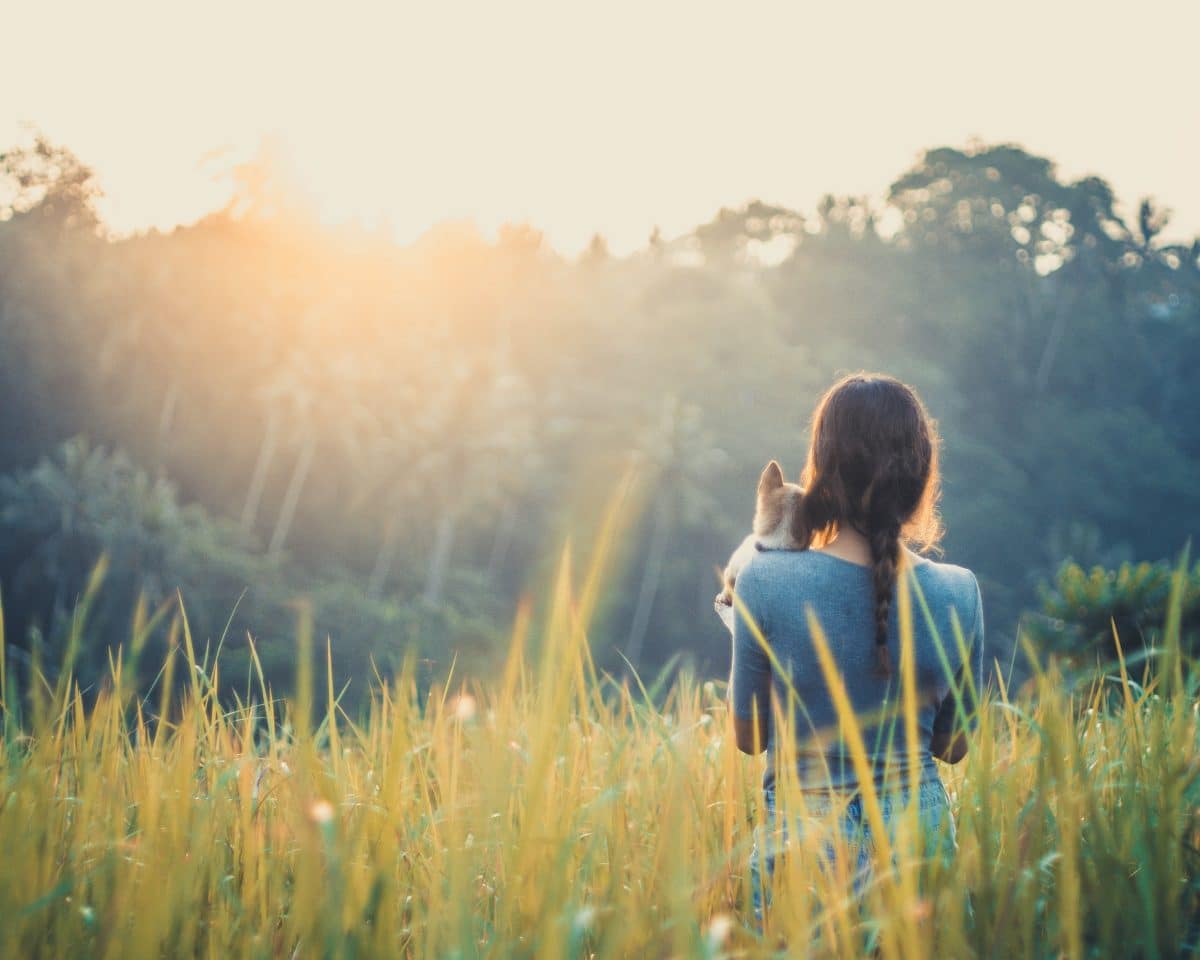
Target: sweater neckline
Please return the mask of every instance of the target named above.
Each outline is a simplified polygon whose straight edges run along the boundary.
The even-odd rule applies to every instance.
[[[826,557],[839,563],[867,571],[871,570],[871,566],[846,559],[817,548],[811,548],[805,552]]]

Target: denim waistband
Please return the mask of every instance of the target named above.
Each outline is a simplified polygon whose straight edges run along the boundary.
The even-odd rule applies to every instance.
[[[863,797],[861,791],[851,793],[832,790],[800,791],[804,806],[810,813],[822,815],[837,807],[844,807],[847,815],[853,817],[862,817]],[[916,788],[918,807],[922,809],[946,804],[948,800],[944,785],[938,777],[920,780]],[[914,790],[908,785],[901,785],[891,789],[877,788],[877,796],[886,813],[894,806],[907,803]],[[764,803],[769,814],[774,812],[776,801],[774,788],[764,791]]]

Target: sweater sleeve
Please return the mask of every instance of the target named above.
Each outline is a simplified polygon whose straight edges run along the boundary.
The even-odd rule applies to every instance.
[[[734,716],[741,719],[752,719],[756,714],[764,731],[770,718],[771,664],[760,638],[766,639],[768,625],[763,615],[764,607],[763,599],[764,585],[760,571],[751,563],[740,574],[736,588],[737,597],[744,605],[744,610],[735,605],[730,686],[730,699]]]
[[[984,616],[981,592],[978,581],[973,575],[975,591],[975,615],[971,639],[970,653],[974,664],[974,676],[976,696],[982,697],[986,677],[985,656],[985,649]]]
[[[974,597],[974,614],[969,626],[964,626],[964,658],[952,681],[951,688],[941,702],[933,722],[933,731],[947,734],[959,728],[974,731],[978,721],[978,701],[982,694],[985,680],[984,623],[981,593],[977,579],[972,573],[971,579]],[[960,699],[962,716],[960,716]]]

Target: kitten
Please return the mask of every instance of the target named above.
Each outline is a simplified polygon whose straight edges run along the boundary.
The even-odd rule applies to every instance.
[[[722,619],[726,620],[726,608],[732,609],[732,596],[738,574],[758,549],[796,550],[801,548],[793,533],[793,522],[796,512],[800,508],[804,491],[800,485],[784,481],[783,471],[777,461],[773,460],[768,463],[759,480],[752,533],[745,538],[730,558],[723,574],[724,587],[713,602]]]

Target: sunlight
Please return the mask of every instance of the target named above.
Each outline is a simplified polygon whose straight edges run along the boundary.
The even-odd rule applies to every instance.
[[[11,13],[10,37],[56,37],[55,61],[72,69],[46,71],[36,43],[13,43],[0,65],[0,86],[21,93],[0,111],[0,138],[12,144],[25,122],[72,146],[98,170],[107,194],[104,215],[118,233],[191,221],[229,199],[228,169],[275,142],[292,181],[322,222],[386,226],[403,242],[445,219],[473,218],[488,236],[503,222],[535,222],[555,248],[574,255],[599,231],[618,255],[640,248],[655,227],[676,236],[717,208],[757,196],[809,212],[823,191],[883,198],[891,175],[927,144],[977,136],[1020,140],[1053,153],[1072,176],[1103,168],[1124,194],[1155,187],[1177,210],[1169,235],[1186,237],[1200,226],[1200,201],[1194,181],[1195,144],[1180,138],[1169,98],[1147,97],[1128,83],[1103,87],[1104,118],[1124,117],[1123,123],[1061,123],[1040,71],[1012,71],[1009,51],[1025,46],[1026,24],[1036,17],[1047,36],[1087,32],[1078,49],[1113,48],[1130,42],[1129,23],[1097,13],[1080,22],[1072,10],[1022,1],[1028,13],[988,24],[991,43],[940,58],[897,59],[897,50],[951,49],[965,27],[962,16],[911,16],[864,35],[851,11],[767,3],[728,16],[675,3],[646,5],[620,0],[591,17],[544,0],[522,0],[503,9],[465,3],[414,7],[351,1],[333,18],[293,4],[217,1],[192,14],[136,0],[72,9],[72,30],[63,32],[57,6],[29,4]],[[1152,3],[1141,8],[1166,90],[1170,71],[1186,71],[1200,8],[1159,10]],[[882,82],[847,71],[841,47],[807,41],[837,35],[855,36],[857,62],[888,65]],[[944,84],[944,71],[960,68],[972,82]],[[221,162],[197,162],[214,151],[227,151]]]

